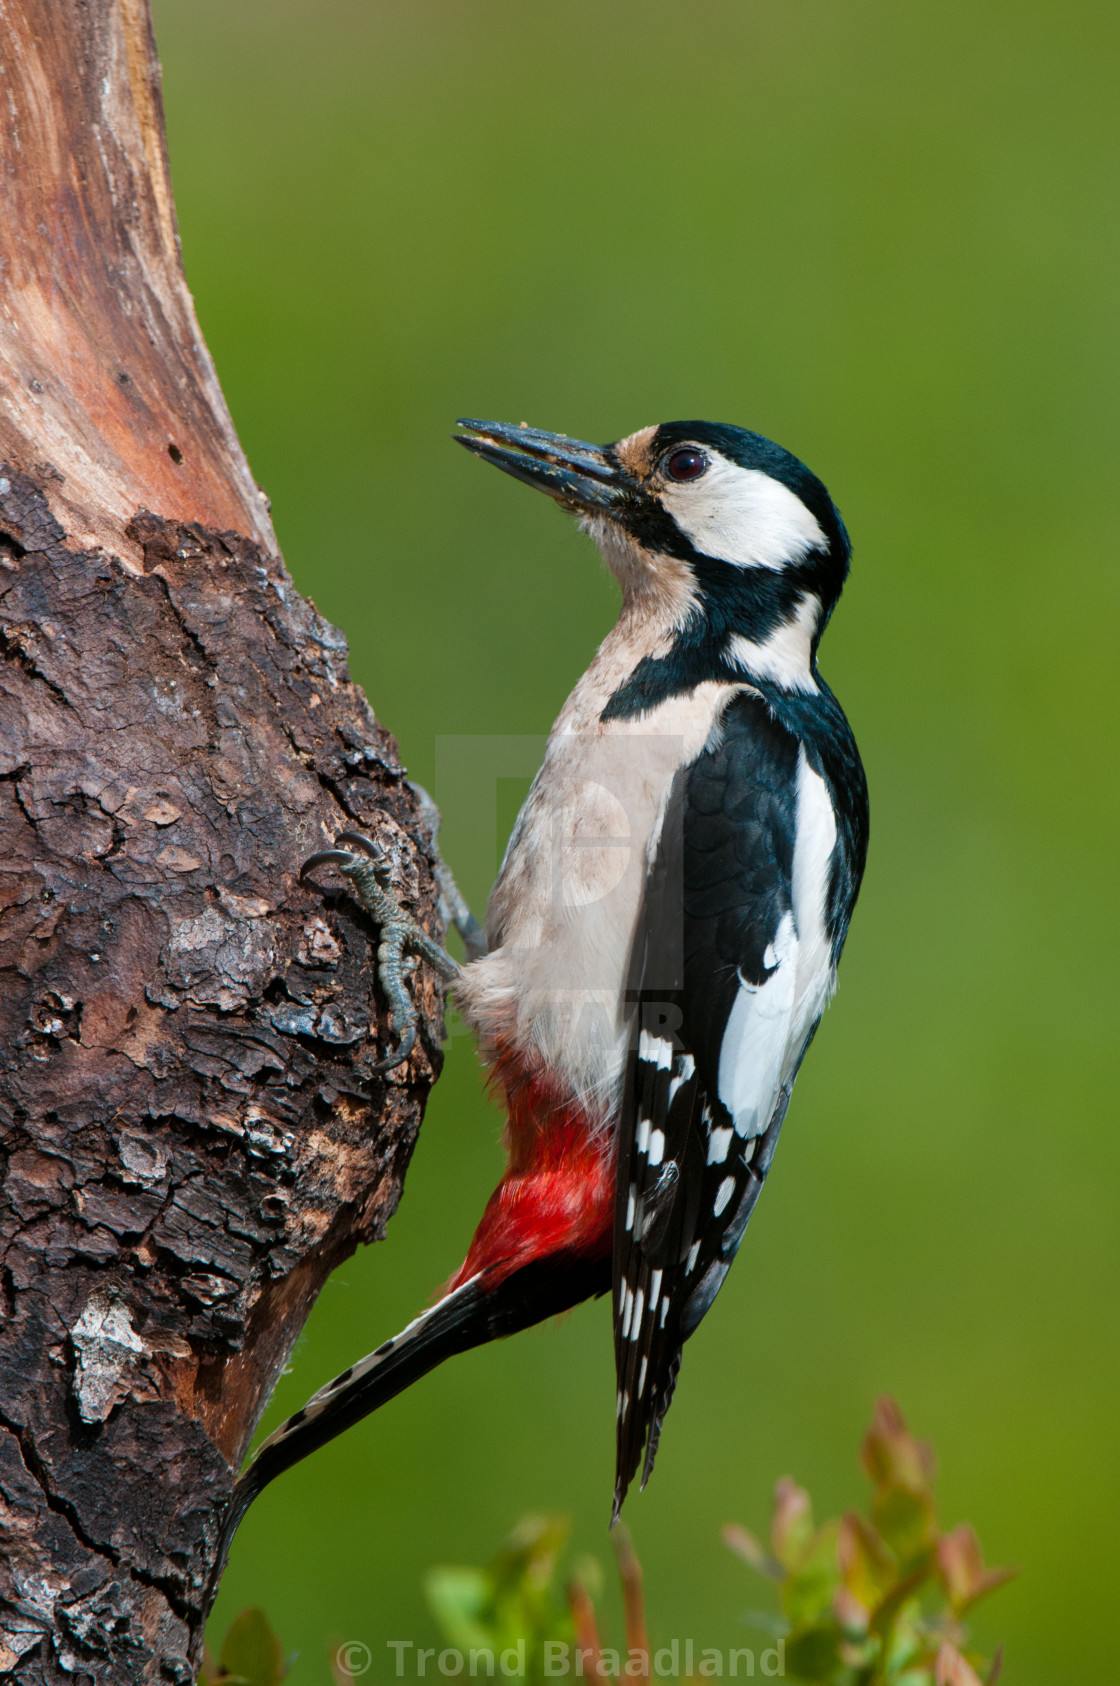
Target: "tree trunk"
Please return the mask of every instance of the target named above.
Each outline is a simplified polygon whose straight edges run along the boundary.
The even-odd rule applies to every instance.
[[[435,930],[429,846],[392,742],[347,674],[345,641],[292,589],[201,339],[182,270],[167,168],[158,69],[146,0],[5,0],[2,29],[0,323],[0,1157],[0,1671],[31,1682],[191,1680],[199,1658],[206,1584],[233,1475],[272,1385],[327,1273],[360,1242],[378,1237],[395,1205],[438,1057],[441,1003],[430,970],[415,974],[424,1032],[410,1062],[381,1078],[371,1070],[389,1030],[371,976],[371,927],[352,903],[300,885],[299,863],[349,825],[374,831],[391,849],[402,898]]]

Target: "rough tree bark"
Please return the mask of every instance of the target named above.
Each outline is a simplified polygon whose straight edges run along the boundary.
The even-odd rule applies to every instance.
[[[411,1061],[382,1079],[370,1070],[389,1031],[370,973],[370,927],[343,896],[330,903],[298,882],[300,860],[356,823],[391,846],[404,899],[436,930],[428,846],[394,746],[347,675],[345,641],[292,589],[201,339],[182,272],[166,158],[158,70],[146,0],[5,0],[0,43],[0,1142],[0,1671],[31,1682],[190,1680],[198,1661],[206,1581],[231,1480],[272,1384],[327,1273],[360,1242],[377,1238],[395,1205],[438,1057],[441,1004],[429,972],[416,977],[425,1028]]]

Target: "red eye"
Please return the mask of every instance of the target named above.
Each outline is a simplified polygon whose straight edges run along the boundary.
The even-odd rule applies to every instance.
[[[701,476],[706,470],[708,463],[706,456],[698,449],[687,447],[672,452],[665,460],[663,465],[664,471],[670,479],[679,482],[691,481]]]

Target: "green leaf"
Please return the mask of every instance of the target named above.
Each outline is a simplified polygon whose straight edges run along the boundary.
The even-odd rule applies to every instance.
[[[892,1481],[877,1488],[872,1505],[872,1516],[878,1532],[903,1563],[915,1557],[935,1543],[938,1537],[937,1513],[931,1494],[925,1489],[914,1489]]]
[[[785,1646],[785,1666],[787,1674],[795,1679],[813,1682],[830,1682],[843,1665],[840,1648],[842,1642],[839,1630],[833,1623],[822,1623],[790,1634]]]
[[[724,1527],[721,1536],[724,1544],[758,1573],[770,1579],[781,1580],[783,1573],[783,1565],[767,1552],[752,1532],[739,1524],[729,1524]]]
[[[936,1465],[931,1448],[911,1435],[897,1403],[885,1395],[877,1401],[873,1419],[861,1449],[864,1467],[876,1488],[894,1485],[902,1487],[917,1495],[925,1495],[931,1504]]]
[[[567,1541],[571,1523],[564,1517],[529,1517],[523,1518],[491,1562],[490,1569],[498,1591],[504,1586],[525,1585],[540,1589],[549,1585],[555,1573],[557,1556]]]
[[[892,1682],[908,1681],[912,1675],[932,1678],[932,1662],[928,1632],[919,1628],[922,1615],[921,1606],[916,1600],[901,1606],[897,1612],[895,1625],[884,1635],[883,1650],[887,1678]]]
[[[781,1565],[792,1568],[800,1559],[813,1537],[814,1527],[809,1494],[789,1477],[783,1477],[776,1483],[771,1528],[771,1543],[774,1554]]]
[[[844,1587],[870,1616],[879,1606],[895,1584],[898,1568],[897,1561],[873,1528],[862,1518],[853,1513],[847,1513],[841,1522],[838,1540],[838,1555]]]
[[[839,1522],[831,1521],[822,1526],[805,1544],[798,1560],[781,1587],[781,1600],[784,1611],[794,1625],[813,1624],[830,1614],[834,1597],[840,1583],[840,1570],[838,1554]]]
[[[955,1611],[962,1612],[988,1593],[1014,1577],[1016,1570],[1008,1568],[985,1569],[979,1540],[969,1524],[960,1524],[957,1528],[942,1536],[937,1546],[937,1563],[946,1592]]]
[[[935,1671],[936,1686],[984,1686],[982,1682],[965,1656],[954,1646],[946,1642],[939,1649],[936,1660]]]
[[[425,1578],[424,1588],[428,1604],[446,1638],[459,1649],[494,1647],[496,1639],[491,1622],[487,1620],[493,1592],[491,1578],[486,1571],[467,1567],[440,1567],[432,1569]]]
[[[542,1644],[547,1640],[572,1641],[572,1615],[556,1584],[557,1558],[570,1530],[566,1519],[553,1517],[524,1518],[485,1569],[469,1567],[438,1567],[425,1578],[425,1591],[429,1605],[449,1643],[463,1651],[490,1650],[496,1657],[524,1641],[529,1678],[538,1675]]]
[[[279,1686],[286,1673],[282,1646],[261,1609],[249,1608],[241,1612],[234,1620],[226,1634],[219,1661],[220,1678],[230,1686]]]

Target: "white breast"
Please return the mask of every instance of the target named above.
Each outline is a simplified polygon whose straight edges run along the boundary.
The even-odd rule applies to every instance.
[[[572,694],[553,728],[543,765],[519,817],[488,906],[487,930],[492,952],[466,969],[456,989],[457,1002],[487,1051],[504,1038],[566,1078],[592,1112],[605,1120],[618,1104],[627,1038],[620,1012],[628,962],[649,863],[655,850],[669,789],[676,772],[699,756],[733,687],[713,681],[636,719],[604,722],[599,718],[609,697],[634,668],[638,654],[621,622]]]

